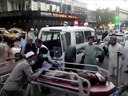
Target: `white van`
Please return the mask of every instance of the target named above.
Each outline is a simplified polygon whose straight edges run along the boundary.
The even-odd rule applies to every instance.
[[[81,58],[82,58],[84,54],[79,52],[79,49],[84,46],[86,45],[88,40],[87,40],[89,36],[94,36],[94,39],[97,40],[97,37],[95,33],[95,30],[91,28],[87,27],[65,27],[61,26],[63,27],[50,27],[42,28],[39,33],[38,38],[42,40],[44,45],[46,45],[50,51],[50,54],[53,59],[61,60],[62,61],[66,62],[79,63],[81,62]],[[99,61],[102,62],[103,62],[104,58],[104,51],[103,54],[100,58],[99,56]]]

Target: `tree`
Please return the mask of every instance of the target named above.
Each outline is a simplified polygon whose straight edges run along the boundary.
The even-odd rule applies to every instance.
[[[105,9],[99,9],[101,8],[97,9],[96,16],[97,14],[97,23],[100,24],[109,24],[110,22],[115,23],[115,19],[116,13],[115,11],[112,11],[107,8]]]

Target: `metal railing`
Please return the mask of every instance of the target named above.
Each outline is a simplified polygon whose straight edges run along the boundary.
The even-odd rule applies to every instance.
[[[91,85],[89,81],[87,79],[80,77],[75,73],[71,72],[60,71],[56,70],[55,71],[51,70],[53,71],[49,70],[45,70],[48,72],[54,72],[61,73],[65,74],[72,75],[76,76],[76,80],[72,80],[66,79],[61,78],[52,76],[42,75],[41,76],[45,78],[49,78],[58,80],[65,81],[72,83],[77,83],[78,85],[78,87],[70,86],[63,85],[52,82],[43,81],[39,79],[38,78],[37,82],[32,82],[30,83],[37,84],[40,91],[41,91],[41,86],[39,85],[43,85],[47,87],[54,88],[55,89],[64,91],[64,90],[68,91],[66,89],[60,88],[61,87],[67,88],[78,91],[79,92],[74,92],[72,93],[79,94],[79,96],[89,96],[90,94]],[[84,90],[82,82],[86,82],[87,84],[87,93],[84,92]],[[58,86],[59,86],[59,87],[55,87]],[[71,90],[70,92],[72,92]]]
[[[1,75],[0,78],[0,84],[4,84],[4,80],[5,82],[8,77],[10,73],[6,73],[8,74]],[[0,67],[1,66],[8,64],[10,62],[2,62],[4,63],[0,63]]]
[[[84,73],[84,71],[88,71],[96,73],[98,72],[102,74],[103,74],[103,71],[108,77],[109,79],[109,72],[106,70],[95,65],[85,64],[74,63],[66,62],[62,62],[62,64],[76,65],[80,65],[86,67],[90,67],[98,69],[97,71],[88,70],[73,68],[69,68],[61,66],[59,66],[58,70],[46,70],[46,72],[53,72],[65,74],[73,75],[77,77],[77,79],[73,80],[66,79],[53,76],[41,75],[43,78],[52,79],[58,80],[65,81],[72,83],[77,83],[78,85],[78,87],[70,86],[62,85],[54,82],[50,82],[46,80],[47,81],[43,80],[45,81],[38,79],[37,82],[32,82],[33,84],[37,84],[40,91],[41,91],[41,85],[51,88],[54,88],[55,89],[64,91],[65,89],[65,92],[70,92],[71,94],[71,92],[75,94],[78,94],[80,96],[89,96],[90,94],[91,85],[89,81],[86,79],[77,75],[76,73],[72,72],[66,72],[65,69],[76,70],[74,71],[82,70]],[[83,87],[83,82],[86,82],[87,84],[87,93],[85,93],[85,91]],[[78,91],[70,91],[72,90],[76,90]],[[71,90],[66,89],[68,88],[71,89]],[[58,86],[60,87],[57,87]]]

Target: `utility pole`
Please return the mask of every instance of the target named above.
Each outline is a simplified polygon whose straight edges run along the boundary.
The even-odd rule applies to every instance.
[[[119,22],[118,29],[119,31],[120,25],[119,19],[120,19],[119,17],[118,22]],[[118,6],[118,17],[119,15],[119,10],[120,10]]]
[[[119,10],[120,10],[118,6],[116,9],[117,10],[117,14],[116,21],[118,29],[118,31],[120,27],[119,18]],[[117,17],[118,17],[118,18],[117,19]]]

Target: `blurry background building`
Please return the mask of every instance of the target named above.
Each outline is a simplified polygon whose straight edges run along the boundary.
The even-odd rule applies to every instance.
[[[25,29],[36,28],[41,29],[39,28],[43,27],[47,25],[52,26],[58,26],[62,25],[64,21],[68,21],[69,23],[69,25],[73,25],[74,21],[77,20],[78,20],[79,24],[84,23],[87,18],[87,4],[82,2],[80,2],[73,0],[0,0],[0,26],[3,27],[7,28],[16,27],[24,28]]]

